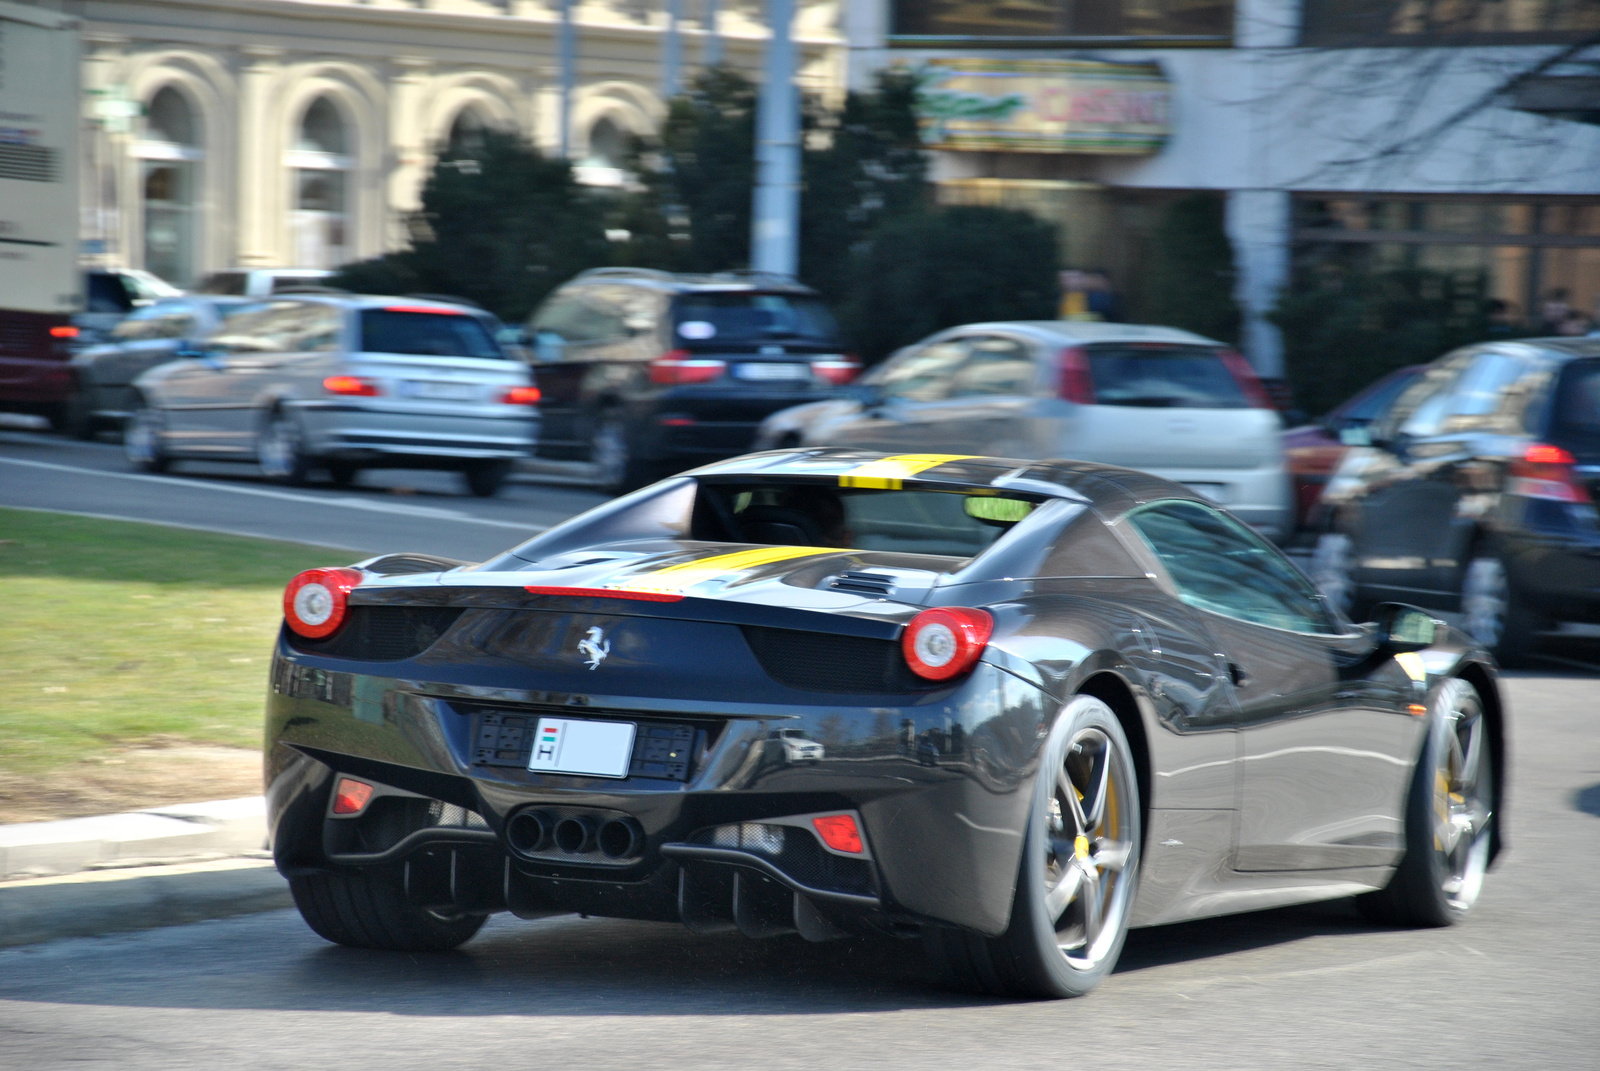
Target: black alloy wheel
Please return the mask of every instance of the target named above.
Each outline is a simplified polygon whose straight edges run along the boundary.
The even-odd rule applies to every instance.
[[[164,440],[165,422],[159,411],[149,406],[145,399],[139,397],[125,426],[123,440],[125,457],[135,467],[148,473],[160,473],[167,470],[171,460],[167,453]]]
[[[1430,728],[1408,792],[1405,816],[1406,852],[1386,889],[1357,897],[1358,906],[1372,920],[1394,925],[1431,927],[1454,924],[1468,913],[1478,898],[1491,852],[1496,788],[1491,737],[1481,698],[1471,683],[1457,678],[1441,684],[1430,706]]]
[[[464,469],[464,476],[469,489],[474,496],[482,498],[492,498],[499,494],[511,473],[513,466],[512,461],[501,459],[474,462]]]
[[[1538,635],[1544,624],[1517,587],[1503,558],[1491,553],[1475,550],[1462,574],[1460,585],[1460,606],[1463,628],[1479,643],[1491,652],[1503,666],[1516,666],[1525,662],[1535,647]]]
[[[292,897],[305,922],[319,935],[331,942],[351,947],[416,952],[434,952],[454,949],[476,935],[488,916],[416,906],[407,899],[402,867],[387,867],[296,875],[289,880]]]
[[[638,466],[631,450],[625,414],[621,408],[610,407],[601,411],[596,418],[590,444],[590,458],[595,486],[601,490],[615,494],[630,490],[637,482]]]
[[[1011,996],[1057,998],[1079,996],[1093,989],[1113,970],[1125,941],[1137,884],[1141,845],[1141,804],[1131,747],[1113,712],[1098,698],[1079,695],[1061,711],[1044,749],[1027,826],[1010,925],[998,939],[963,931],[931,928],[924,933],[931,958],[963,988]]]

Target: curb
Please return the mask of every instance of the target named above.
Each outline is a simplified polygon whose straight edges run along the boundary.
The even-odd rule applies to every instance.
[[[201,862],[95,871],[57,877],[37,878],[0,884],[0,947],[27,945],[60,938],[90,936],[171,926],[290,907],[293,903],[286,881],[267,859],[231,858]]]
[[[43,822],[0,825],[0,881],[57,876],[104,867],[127,867],[172,862],[191,862],[227,856],[241,856],[263,848],[266,836],[264,799],[260,796],[162,807],[111,815]]]

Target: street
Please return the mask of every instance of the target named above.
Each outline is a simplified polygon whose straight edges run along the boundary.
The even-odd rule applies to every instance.
[[[968,998],[927,984],[919,945],[886,941],[812,945],[788,939],[697,938],[679,926],[564,917],[526,923],[502,914],[457,954],[428,956],[358,952],[326,945],[290,911],[114,937],[62,941],[0,953],[0,1067],[299,1068],[349,1061],[391,1068],[518,1066],[611,1068],[880,1067],[952,1068],[1201,1067],[1600,1067],[1600,922],[1592,908],[1600,878],[1600,746],[1593,729],[1593,678],[1524,674],[1507,678],[1515,737],[1509,847],[1469,921],[1451,930],[1373,930],[1344,901],[1133,932],[1118,970],[1099,991],[1074,1002],[1014,1003]]]

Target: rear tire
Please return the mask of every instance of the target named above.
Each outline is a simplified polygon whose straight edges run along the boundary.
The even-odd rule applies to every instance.
[[[988,938],[966,931],[930,928],[924,935],[930,958],[962,988],[1018,997],[1064,998],[1087,994],[1113,970],[1124,944],[1137,884],[1141,842],[1141,806],[1131,747],[1113,712],[1098,698],[1079,695],[1062,711],[1045,745],[1025,836],[1010,925],[999,938]]]
[[[590,457],[593,467],[593,483],[599,489],[614,495],[630,491],[649,482],[649,467],[634,454],[629,439],[626,415],[621,408],[611,407],[601,411],[597,417],[590,447]]]
[[[1492,847],[1495,795],[1492,742],[1479,693],[1471,684],[1458,678],[1444,682],[1434,699],[1428,736],[1417,764],[1407,799],[1405,819],[1406,852],[1386,889],[1357,897],[1357,905],[1370,920],[1392,925],[1430,927],[1452,925],[1466,915],[1478,897]]]
[[[405,897],[403,871],[399,868],[376,869],[300,875],[289,879],[292,896],[305,922],[320,936],[333,943],[353,947],[415,952],[434,952],[454,949],[475,935],[487,919],[485,915],[449,914],[416,906]]]
[[[473,495],[482,498],[492,498],[499,494],[512,470],[512,462],[504,460],[474,462],[468,466],[463,473],[469,489]]]
[[[1529,607],[1525,596],[1517,590],[1503,559],[1492,554],[1480,554],[1472,557],[1462,574],[1460,600],[1464,630],[1493,654],[1502,665],[1515,666],[1525,662],[1536,645],[1537,634],[1544,625],[1537,614]]]
[[[62,406],[61,431],[72,438],[84,441],[90,441],[94,439],[98,430],[98,424],[93,415],[96,400],[93,389],[79,386]]]
[[[265,415],[257,435],[257,460],[262,473],[273,482],[289,486],[303,486],[307,481],[311,466],[304,447],[304,435],[298,422],[282,409],[274,409]]]
[[[135,402],[134,409],[125,426],[123,439],[125,456],[134,467],[149,473],[161,473],[167,471],[172,459],[167,455],[164,440],[164,420],[159,412],[148,405],[142,398]]]
[[[362,470],[358,466],[345,462],[330,462],[327,467],[330,482],[336,487],[342,489],[351,487],[356,481]]]

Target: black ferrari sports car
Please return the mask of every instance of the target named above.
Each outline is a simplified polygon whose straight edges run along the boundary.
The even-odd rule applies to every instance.
[[[565,912],[684,923],[694,930],[824,940],[864,930],[917,939],[960,984],[1003,994],[1065,996],[1086,992],[1113,968],[1129,928],[1350,895],[1375,917],[1409,925],[1447,925],[1468,911],[1504,838],[1505,712],[1492,660],[1466,637],[1418,609],[1387,603],[1363,626],[1344,621],[1275,547],[1185,487],[1138,472],[1076,462],[801,449],[753,455],[700,468],[604,504],[480,565],[402,554],[302,574],[290,582],[269,684],[265,770],[273,853],[309,926],[338,944],[412,950],[454,948],[499,910],[527,918]]]

